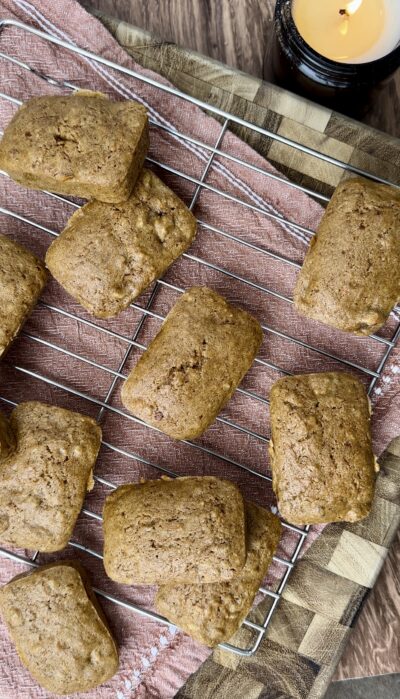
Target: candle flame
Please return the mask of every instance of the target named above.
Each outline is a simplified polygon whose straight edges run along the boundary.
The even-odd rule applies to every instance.
[[[356,12],[358,11],[362,4],[363,0],[352,0],[351,2],[347,3],[346,8],[346,13],[348,16],[352,15]]]

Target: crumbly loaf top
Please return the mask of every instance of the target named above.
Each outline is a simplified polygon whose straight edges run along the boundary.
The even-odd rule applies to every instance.
[[[270,401],[272,440],[270,450],[272,461],[273,483],[281,514],[290,522],[298,524],[339,521],[355,521],[367,516],[373,499],[375,462],[371,444],[369,403],[364,387],[355,377],[344,373],[329,372],[325,373],[286,377],[277,381],[271,389]]]
[[[84,206],[73,215],[62,234],[52,244],[47,252],[46,263],[52,274],[65,288],[74,297],[90,312],[99,317],[110,317],[124,309],[183,252],[187,249],[195,236],[196,221],[193,215],[176,195],[151,171],[143,170],[128,201],[112,205],[93,201]]]
[[[88,690],[102,683],[114,675],[118,669],[118,652],[104,617],[84,577],[85,573],[77,564],[70,562],[59,562],[22,576],[17,576],[0,590],[0,609],[22,662],[41,686],[51,692],[65,694]]]
[[[52,181],[68,188],[69,183],[91,184],[100,188],[125,189],[126,180],[129,176],[133,155],[147,125],[147,113],[143,106],[133,101],[113,102],[100,93],[82,90],[71,95],[34,97],[21,106],[6,129],[0,144],[0,167],[21,183],[33,187]]]
[[[93,486],[92,471],[100,445],[101,429],[92,418],[54,406],[36,402],[25,402],[16,407],[11,416],[11,426],[17,441],[17,447],[14,453],[0,463],[0,541],[17,546],[45,551],[61,550],[67,543],[82,505],[86,490]]]
[[[122,402],[132,413],[177,439],[192,438],[202,433],[211,423],[229,399],[251,365],[262,341],[262,330],[258,322],[246,312],[230,305],[223,297],[206,287],[193,287],[182,296],[169,313],[161,329],[131,373],[122,390]]]
[[[4,414],[0,412],[0,461],[7,457],[10,453],[14,451],[16,444],[15,436],[11,428],[10,424],[8,420]]]
[[[129,584],[155,584],[167,581],[184,582],[209,582],[217,580],[229,579],[241,569],[245,560],[245,541],[243,500],[239,490],[233,483],[213,477],[186,477],[173,480],[159,480],[121,486],[106,498],[104,510],[104,534],[105,538],[104,563],[107,574],[116,581]]]
[[[38,298],[47,280],[47,274],[43,262],[26,249],[5,235],[0,234],[0,257],[1,261],[0,274],[0,355],[2,354],[19,330]]]
[[[338,186],[320,224],[316,235],[312,241],[297,282],[294,297],[297,309],[308,316],[347,331],[367,335],[379,329],[400,297],[400,192],[391,187],[353,177]]]
[[[239,627],[252,605],[254,598],[271,562],[279,541],[281,530],[280,520],[270,512],[246,501],[245,505],[246,521],[246,537],[247,551],[246,562],[242,570],[231,581],[200,585],[161,585],[156,596],[156,610],[180,627],[198,641],[212,647],[224,641],[229,640]]]

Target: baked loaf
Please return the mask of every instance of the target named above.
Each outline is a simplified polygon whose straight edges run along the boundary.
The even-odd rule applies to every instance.
[[[16,444],[15,436],[12,430],[8,419],[0,411],[0,461],[4,459],[8,456],[14,451]]]
[[[37,402],[26,402],[17,406],[12,413],[10,423],[16,438],[17,447],[13,453],[0,463],[0,542],[41,551],[56,551],[65,547],[70,537],[87,491],[93,487],[92,472],[100,445],[101,429],[92,418],[57,407]]]
[[[112,102],[104,94],[83,90],[68,96],[49,96],[35,97],[21,106],[6,129],[0,144],[0,168],[4,170],[18,183],[34,189],[47,189],[59,193],[110,202],[118,202],[128,198],[146,157],[149,141],[147,112],[143,106],[133,101]]]
[[[169,621],[177,625],[199,642],[211,647],[230,639],[238,629],[250,610],[255,596],[264,578],[278,544],[280,536],[281,526],[279,519],[271,513],[253,504],[245,503],[247,552],[246,562],[242,570],[231,581],[198,585],[163,585],[159,587],[156,599],[156,608],[159,613],[167,617]]]
[[[312,240],[297,281],[294,296],[295,306],[299,312],[309,317],[340,329],[360,335],[368,335],[378,330],[385,322],[391,310],[400,298],[400,191],[387,186],[355,178],[346,181],[338,186],[321,221],[316,235]]]
[[[270,452],[274,489],[282,516],[289,522],[299,525],[340,521],[355,522],[367,516],[371,507],[374,491],[376,462],[372,451],[370,429],[370,407],[364,387],[357,379],[346,373],[330,372],[287,377],[279,380],[272,386],[270,398],[271,432]]]
[[[143,170],[129,199],[117,206],[94,201],[87,204],[73,215],[62,234],[53,242],[46,254],[46,263],[52,274],[68,292],[96,317],[105,318],[113,316],[126,308],[143,290],[169,267],[190,245],[195,235],[196,219],[179,198],[151,171]]]
[[[43,262],[36,257],[29,251],[6,236],[0,234],[0,258],[1,262],[0,271],[0,356],[5,352],[18,333],[26,319],[34,307],[46,283],[47,275]]]
[[[90,690],[113,676],[118,671],[118,651],[102,611],[92,591],[84,570],[77,562],[65,561],[44,566],[33,572],[17,576],[0,589],[0,609],[21,661],[40,685],[50,692],[61,695]]]
[[[174,480],[164,479],[121,486],[107,497],[103,515],[104,537],[104,566],[109,577],[118,582],[128,584],[158,584],[162,582],[210,582],[230,579],[240,571],[245,561],[245,529],[243,500],[239,490],[232,482],[211,477],[183,477]]]
[[[174,438],[179,440],[197,437],[207,429],[230,398],[252,364],[262,341],[262,331],[258,322],[245,311],[233,307],[223,298],[207,287],[193,287],[180,298],[168,315],[161,329],[130,374],[122,389],[122,402],[130,412]]]

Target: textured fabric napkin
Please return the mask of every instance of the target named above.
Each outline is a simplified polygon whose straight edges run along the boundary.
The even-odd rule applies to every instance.
[[[126,375],[141,352],[127,341],[131,337],[146,345],[161,323],[152,316],[140,325],[142,315],[136,307],[107,322],[94,321],[51,280],[43,297],[48,306],[38,306],[0,368],[0,394],[10,402],[31,399],[45,400],[89,414],[101,420],[104,442],[95,472],[99,477],[117,484],[141,478],[157,478],[159,473],[152,463],[182,474],[219,474],[237,481],[246,497],[266,507],[274,502],[268,482],[232,463],[236,461],[261,474],[269,473],[265,439],[269,432],[267,405],[237,392],[222,416],[255,432],[255,437],[217,421],[197,443],[197,447],[176,443],[121,415],[119,372]],[[286,371],[299,372],[344,368],[338,361],[289,341],[285,334],[374,371],[387,347],[373,340],[354,338],[299,317],[290,303],[260,290],[261,286],[291,298],[297,268],[263,253],[263,248],[301,264],[311,234],[292,225],[281,223],[267,214],[279,214],[305,229],[315,230],[322,213],[321,207],[303,193],[220,156],[215,159],[204,180],[210,188],[200,190],[194,210],[200,222],[197,239],[190,251],[191,259],[180,258],[164,279],[177,287],[188,288],[192,283],[208,284],[257,316],[272,332],[266,331],[260,356],[267,364],[255,364],[242,386],[266,398],[271,384],[280,374],[274,366]],[[197,190],[194,181],[202,178],[210,153],[205,148],[168,134],[162,127],[170,127],[213,147],[219,138],[222,125],[192,105],[162,91],[33,37],[20,29],[6,28],[0,35],[0,51],[24,60],[31,66],[59,80],[68,80],[79,87],[101,90],[115,99],[136,98],[145,104],[156,126],[152,126],[150,158],[187,175],[187,180],[158,166],[159,175],[189,204]],[[170,698],[204,660],[210,652],[171,626],[164,626],[104,601],[104,608],[121,649],[121,670],[116,677],[84,698]],[[165,83],[164,79],[136,65],[97,21],[72,0],[51,1],[0,0],[0,17],[18,19]],[[61,231],[74,207],[46,194],[28,191],[0,177],[0,205],[17,212],[40,227],[0,214],[0,229],[43,257],[54,232]],[[378,454],[397,432],[400,410],[399,353],[396,348],[373,392],[375,449]],[[35,699],[49,697],[23,669],[1,623],[0,630],[0,695],[2,699]],[[101,562],[70,546],[65,553],[40,557],[40,562],[78,555],[91,572],[93,580],[99,588],[151,609],[154,597],[154,588],[117,586],[105,577]],[[63,91],[0,57],[1,91],[18,99]],[[219,149],[273,173],[272,167],[228,130],[219,141]],[[73,539],[99,552],[103,548],[99,523],[84,515],[80,516]],[[164,284],[158,288],[150,309],[163,316],[180,294]],[[98,484],[87,500],[86,507],[100,513],[108,487]],[[2,558],[0,564],[1,585],[25,568]],[[0,98],[0,128],[4,128],[17,106]],[[288,555],[296,542],[286,532],[278,553]],[[393,313],[382,334],[391,338],[399,320]],[[218,270],[219,266],[251,281],[251,286]],[[268,575],[272,585],[282,571],[275,566]],[[137,304],[145,308],[151,294],[141,296]],[[58,383],[59,387],[39,380],[34,373]],[[247,245],[236,242],[217,230],[244,240]],[[367,384],[371,377],[356,370],[357,375]],[[100,410],[105,397],[112,410]],[[225,455],[225,459],[210,455],[206,449]],[[206,260],[214,267],[199,264],[197,256]],[[228,196],[218,196],[212,188],[225,192]],[[51,347],[52,343],[64,349],[64,353]],[[234,199],[245,201],[247,206],[239,205]]]

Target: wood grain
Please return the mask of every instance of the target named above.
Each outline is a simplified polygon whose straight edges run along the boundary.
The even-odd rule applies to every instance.
[[[377,675],[400,671],[400,531],[398,531],[394,539],[377,581],[370,593],[355,624],[354,628],[333,679],[338,680],[369,675]],[[379,496],[382,491],[394,507],[398,507],[400,502],[400,478],[390,479],[382,479],[379,483]],[[392,468],[396,468],[397,462],[400,457],[400,439],[394,441],[388,450],[384,465],[385,473],[393,473]],[[389,495],[387,485],[390,480],[392,491]]]
[[[262,77],[264,55],[266,46],[266,37],[270,34],[275,4],[275,0],[207,0],[148,0],[144,3],[131,0],[84,0],[83,4],[149,31],[154,35],[183,47],[191,49],[258,77]]]
[[[102,20],[122,45],[140,65],[162,74],[179,89],[280,135],[381,176],[400,184],[400,141],[297,96],[277,86],[271,85],[192,51],[181,49],[177,45],[159,40],[147,32],[121,21],[99,14]],[[230,129],[268,159],[291,180],[307,187],[316,192],[329,195],[345,174],[341,168],[300,152],[276,140],[258,135],[253,130],[230,123]]]
[[[264,66],[268,66],[268,48],[271,44],[272,22],[275,4],[275,0],[149,0],[143,3],[130,0],[81,0],[85,6],[125,21],[148,31],[162,39],[199,52],[256,77],[264,78]],[[371,107],[362,121],[393,135],[400,137],[400,122],[398,118],[400,107],[400,70],[377,90],[371,102]]]
[[[365,603],[351,635],[334,677],[335,681],[355,677],[366,676],[366,666],[368,675],[379,675],[393,672],[394,659],[400,659],[400,617],[399,613],[400,605],[400,533],[399,533],[385,562],[377,583]],[[398,672],[400,668],[399,662],[397,668]]]

